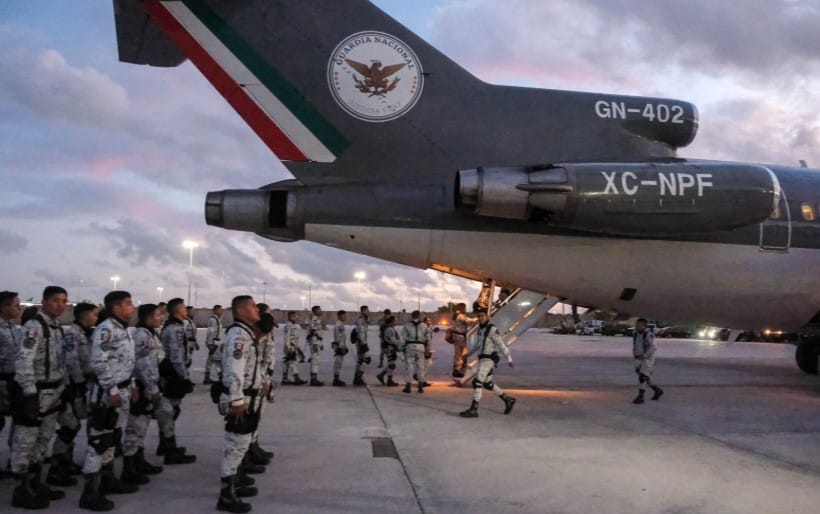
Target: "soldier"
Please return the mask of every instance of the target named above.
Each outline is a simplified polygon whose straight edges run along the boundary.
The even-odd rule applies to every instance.
[[[162,353],[162,347],[157,330],[162,326],[162,313],[155,304],[143,304],[138,307],[138,323],[133,335],[135,350],[135,367],[134,376],[139,398],[132,402],[123,442],[123,470],[120,480],[141,485],[149,481],[146,475],[159,474],[163,468],[149,463],[144,459],[144,439],[152,415],[156,417],[162,433],[168,432],[167,425],[173,425],[173,408],[161,394],[160,389],[159,363]]]
[[[426,377],[433,364],[433,358],[432,345],[434,332],[432,319],[427,315],[423,320],[426,326],[426,336],[428,343],[425,355],[425,379],[423,382],[423,387],[431,387],[432,384],[426,381]]]
[[[11,415],[11,392],[13,388],[15,359],[23,338],[21,328],[13,323],[21,314],[20,300],[17,292],[4,291],[0,293],[0,432],[5,427],[6,417]],[[10,476],[4,470],[0,470],[0,479]],[[7,461],[3,458],[2,462]]]
[[[347,317],[346,311],[342,310],[337,312],[337,322],[334,328],[334,340],[332,343],[332,348],[334,352],[334,375],[333,386],[343,387],[347,384],[339,378],[344,358],[349,351],[347,344],[347,338],[345,324]]]
[[[394,387],[400,385],[393,380],[393,375],[396,368],[396,362],[399,350],[402,349],[402,341],[400,336],[395,327],[396,323],[396,318],[390,314],[384,321],[384,351],[387,362],[386,369],[377,375],[378,382],[390,387]],[[387,374],[387,383],[384,379]]]
[[[112,510],[114,504],[104,494],[126,494],[136,492],[138,486],[118,480],[114,475],[115,447],[120,444],[123,430],[127,422],[131,400],[140,398],[133,382],[135,355],[133,342],[127,328],[135,310],[130,293],[123,291],[112,291],[105,296],[104,303],[108,316],[94,330],[91,341],[90,364],[94,377],[89,389],[88,445],[82,471],[85,478],[85,486],[79,502],[81,508],[96,511]]]
[[[168,302],[168,311],[169,317],[162,330],[160,336],[165,356],[159,366],[162,393],[172,407],[174,421],[178,418],[181,412],[182,399],[189,393],[193,391],[193,384],[189,378],[187,339],[184,323],[186,315],[184,301],[180,298],[175,298]],[[175,427],[169,427],[168,432],[160,434],[160,440],[156,454],[165,457],[165,464],[191,463],[196,460],[196,455],[186,455],[186,448],[177,446],[175,432]]]
[[[460,413],[460,416],[469,418],[478,417],[477,409],[482,395],[482,388],[492,391],[500,397],[505,403],[504,415],[510,414],[517,400],[508,395],[498,386],[493,383],[493,370],[500,359],[499,353],[504,355],[510,367],[514,367],[513,359],[506,344],[501,339],[497,327],[489,323],[489,317],[486,312],[480,311],[478,317],[479,327],[474,346],[469,352],[466,357],[478,352],[478,368],[472,383],[473,387],[473,399],[470,408]]]
[[[75,439],[81,428],[81,420],[87,419],[87,391],[92,374],[90,366],[90,338],[97,323],[98,309],[94,304],[83,302],[74,306],[74,323],[64,331],[62,351],[66,369],[66,382],[63,397],[63,406],[58,417],[58,429],[52,452],[52,462],[47,480],[50,485],[61,486],[75,485],[76,481],[69,476],[81,473],[81,466],[77,466],[73,460]]]
[[[214,305],[210,319],[209,317],[206,339],[206,347],[208,351],[208,355],[205,367],[205,375],[203,385],[210,385],[213,381],[211,377],[218,377],[220,372],[221,364],[221,353],[220,349],[221,343],[221,339],[223,332],[223,328],[221,319],[222,315],[222,309],[221,305]]]
[[[223,393],[220,399],[220,412],[225,414],[225,432],[224,447],[221,464],[221,489],[216,509],[238,513],[245,513],[251,511],[251,505],[242,501],[241,497],[255,496],[258,492],[254,487],[239,487],[237,481],[237,472],[251,442],[251,435],[258,425],[259,415],[260,391],[263,373],[258,342],[251,327],[261,319],[251,296],[239,296],[233,299],[231,306],[235,322],[227,330],[222,359],[223,365]]]
[[[65,491],[52,489],[40,482],[41,466],[56,428],[56,422],[61,406],[61,397],[65,370],[60,358],[63,334],[58,319],[66,310],[67,292],[63,287],[49,286],[44,289],[41,312],[23,326],[23,340],[15,359],[15,370],[12,412],[14,424],[11,453],[11,472],[20,483],[13,492],[12,506],[30,509],[46,508],[50,502],[64,497]]]
[[[262,378],[262,390],[259,398],[273,402],[275,384],[273,379],[275,368],[275,354],[274,335],[275,321],[272,314],[267,311],[271,309],[260,310],[257,303],[260,314],[260,320],[252,327],[259,342],[259,347],[262,355],[261,360],[264,372]],[[274,456],[273,452],[267,451],[260,447],[258,443],[259,432],[258,428],[253,432],[251,442],[247,454],[252,464],[264,466],[268,465]],[[266,402],[259,401],[259,413],[260,421],[265,409]]]
[[[284,338],[285,340],[284,355],[285,365],[283,371],[283,376],[282,385],[302,385],[307,383],[299,377],[298,365],[300,361],[300,355],[301,351],[298,345],[299,341],[298,328],[298,314],[291,310],[288,314],[288,321],[284,329]]]
[[[351,334],[351,343],[355,344],[357,359],[356,369],[353,382],[353,386],[365,386],[366,384],[363,379],[363,375],[367,367],[371,362],[371,358],[369,354],[368,335],[368,322],[369,310],[368,306],[361,306],[359,315],[356,325]]]
[[[324,386],[324,382],[318,380],[319,364],[320,355],[324,348],[322,342],[323,338],[321,333],[322,329],[322,320],[321,322],[322,311],[320,306],[313,306],[311,310],[312,314],[309,323],[308,332],[306,340],[310,354],[310,374],[311,372],[310,386]]]
[[[429,341],[427,333],[427,326],[422,323],[420,311],[416,310],[411,313],[411,321],[404,326],[403,334],[406,369],[406,382],[403,392],[410,393],[413,379],[417,379],[417,389],[418,393],[423,393],[426,381],[425,364],[425,356],[429,348]]]
[[[159,302],[161,303],[157,304],[162,318],[163,324],[164,324],[168,317],[168,313],[167,304],[166,302]]]
[[[664,391],[652,382],[652,378],[655,360],[656,347],[654,334],[647,327],[647,320],[642,318],[637,320],[635,330],[633,337],[633,356],[635,360],[635,370],[638,375],[639,381],[639,390],[638,394],[633,401],[634,404],[643,404],[645,391],[648,384],[654,392],[651,400],[657,400],[663,395]]]
[[[453,317],[452,332],[452,342],[454,350],[454,355],[452,376],[456,378],[464,378],[467,362],[466,356],[467,350],[467,334],[471,324],[476,322],[478,319],[467,316],[465,303],[459,303],[456,307],[456,312]]]
[[[186,314],[183,319],[183,323],[186,340],[186,368],[191,369],[193,353],[199,350],[199,346],[196,337],[197,330],[194,318],[194,314],[195,310],[193,306],[186,306]]]
[[[387,343],[385,342],[384,333],[387,327],[387,320],[392,314],[390,309],[384,309],[383,314],[383,318],[378,322],[379,331],[380,353],[378,368],[382,368],[384,365],[384,360],[386,351]]]

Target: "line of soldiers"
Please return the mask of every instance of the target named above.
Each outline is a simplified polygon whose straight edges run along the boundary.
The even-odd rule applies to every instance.
[[[22,316],[20,327],[12,322],[21,315],[18,293],[0,291],[0,429],[7,415],[12,418],[10,458],[11,473],[18,482],[12,494],[12,507],[38,510],[66,496],[60,488],[77,485],[76,475],[82,473],[86,481],[78,506],[93,511],[110,511],[115,505],[105,495],[133,493],[163,468],[145,461],[144,440],[151,418],[156,419],[160,430],[160,442],[157,452],[167,465],[191,463],[197,459],[176,444],[175,423],[181,411],[182,398],[194,389],[189,377],[192,320],[187,317],[184,302],[180,299],[171,300],[167,306],[168,319],[163,326],[164,308],[149,303],[136,309],[128,291],[112,291],[104,297],[104,311],[100,314],[94,304],[80,303],[74,307],[74,323],[65,329],[58,320],[67,308],[68,292],[60,286],[49,286],[44,289],[40,310]],[[86,425],[87,447],[82,466],[73,463],[74,443],[84,419]],[[55,435],[50,466],[44,483],[41,474],[49,447]],[[123,455],[122,476],[115,478],[113,460],[117,455]],[[136,312],[138,323],[132,337],[127,327]]]

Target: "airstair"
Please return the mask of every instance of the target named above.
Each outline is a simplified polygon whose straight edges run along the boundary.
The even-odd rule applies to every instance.
[[[493,304],[492,295],[495,285],[494,281],[487,281],[484,285],[478,302],[484,304],[483,299],[489,298],[486,303],[492,306],[491,310],[490,322],[497,327],[504,342],[510,346],[528,329],[535,325],[561,298],[520,288],[515,290],[506,298]],[[460,386],[471,382],[476,372],[477,359],[473,358],[469,363],[464,377],[453,379]],[[467,332],[468,349],[473,347],[478,329],[477,323]]]

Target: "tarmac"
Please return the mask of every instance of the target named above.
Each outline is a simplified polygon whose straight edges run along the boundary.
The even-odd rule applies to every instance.
[[[637,382],[630,357],[631,340],[621,337],[558,336],[530,329],[512,348],[516,367],[499,366],[495,382],[519,400],[511,415],[503,416],[502,402],[485,390],[478,420],[457,417],[470,403],[472,389],[452,387],[448,374],[452,349],[437,334],[431,383],[423,395],[378,385],[375,365],[367,373],[368,388],[282,387],[262,420],[260,443],[277,454],[264,475],[255,475],[261,494],[250,500],[256,512],[295,513],[694,513],[818,513],[820,504],[820,376],[807,376],[796,368],[793,345],[709,342],[692,340],[660,340],[655,380],[667,391],[660,401],[633,406]],[[223,435],[222,422],[202,385],[184,401],[177,441],[199,457],[196,464],[168,467],[135,495],[112,496],[118,513],[179,513],[215,511]],[[67,499],[53,502],[50,511],[76,512],[80,485],[67,489]],[[11,479],[0,482],[1,511],[10,513]],[[327,344],[320,377],[329,383],[333,359]],[[201,384],[205,345],[194,361],[194,378]],[[155,464],[156,428],[152,424],[146,454]],[[342,378],[352,382],[353,362],[348,356]],[[0,462],[6,462],[7,448],[0,446]],[[85,445],[80,444],[75,458],[78,462]]]

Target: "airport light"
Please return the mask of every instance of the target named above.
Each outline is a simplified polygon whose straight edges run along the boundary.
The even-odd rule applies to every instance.
[[[114,282],[113,289],[116,290],[117,290],[117,286],[119,281],[120,281],[120,277],[116,275],[110,277],[110,280]]]
[[[182,243],[182,247],[189,250],[189,259],[188,282],[188,287],[187,304],[190,305],[191,297],[191,285],[193,269],[193,253],[194,249],[200,246],[197,242],[189,240],[184,240]]]
[[[263,302],[261,303],[267,303],[266,300],[266,290],[267,282],[265,281],[262,282],[263,286]]]
[[[360,305],[361,305],[362,283],[366,278],[366,273],[362,271],[357,271],[354,273],[354,277],[357,281],[357,300],[355,310],[358,310]]]
[[[164,289],[163,287],[157,287],[158,295],[158,301],[161,302],[162,302],[162,293]]]

